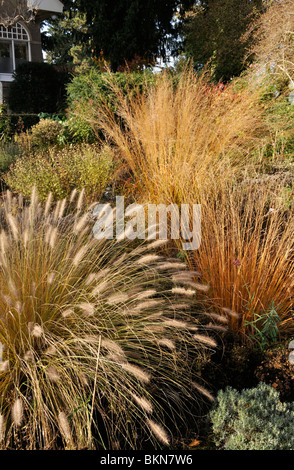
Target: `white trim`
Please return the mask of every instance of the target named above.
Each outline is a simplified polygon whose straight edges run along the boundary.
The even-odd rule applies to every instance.
[[[16,67],[15,48],[15,44],[27,44],[27,61],[31,63],[31,39],[30,34],[26,27],[21,23],[19,22],[14,25],[8,27],[0,26],[0,42],[3,41],[9,43],[12,63],[12,70],[15,71]],[[12,76],[13,75],[8,73],[6,74],[0,73],[2,75]],[[13,81],[9,79],[4,81]]]
[[[0,82],[12,82],[13,80],[13,74],[7,73],[0,73]]]
[[[6,26],[0,25],[0,39],[7,40],[16,40],[26,42],[30,40],[30,36],[28,31],[24,25],[20,22],[18,22],[13,25],[9,26]]]
[[[11,42],[12,60],[12,66],[13,72],[16,68],[15,52],[14,40],[12,38]]]
[[[43,11],[47,11],[55,13],[62,13],[63,11],[63,4],[58,0],[27,0],[28,6],[28,7],[32,8],[36,8]]]
[[[32,61],[31,52],[31,41],[29,41],[28,44],[28,61],[30,62]]]

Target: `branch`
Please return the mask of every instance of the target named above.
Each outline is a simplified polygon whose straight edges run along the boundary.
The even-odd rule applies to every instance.
[[[34,8],[28,7],[27,0],[19,0],[16,2],[9,0],[0,0],[0,25],[7,27],[14,25],[16,22],[21,21],[28,23],[34,20],[38,8],[36,5]]]

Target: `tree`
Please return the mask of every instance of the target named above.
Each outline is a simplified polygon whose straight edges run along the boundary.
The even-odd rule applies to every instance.
[[[258,16],[263,8],[263,0],[199,0],[196,4],[194,8],[186,17],[184,29],[184,46],[187,56],[192,58],[197,69],[201,69],[209,62],[215,79],[218,80],[228,81],[231,77],[238,76],[250,61],[250,57],[244,63],[244,58],[252,40],[250,35],[244,39],[244,34],[248,30],[249,26]]]
[[[113,70],[117,70],[118,66],[123,64],[127,61],[132,60],[135,56],[144,57],[148,62],[159,56],[165,58],[168,38],[172,37],[177,33],[171,21],[177,10],[189,8],[194,2],[190,0],[146,0],[142,1],[136,0],[81,0],[82,9],[86,12],[88,21],[91,26],[89,30],[93,39],[93,48],[97,55],[102,50],[106,59],[110,62]]]
[[[79,66],[90,61],[91,55],[90,38],[88,32],[88,25],[86,19],[86,14],[79,10],[79,3],[74,0],[63,0],[64,8],[63,13],[47,20],[44,24],[45,27],[42,33],[42,45],[47,54],[47,61],[52,64],[64,66]]]
[[[58,21],[50,20],[48,31],[44,35],[44,47],[49,53],[49,58],[56,63],[67,60],[72,61],[74,53],[80,49],[83,51],[81,55],[98,59],[102,56],[111,66],[112,70],[116,71],[121,66],[125,65],[126,61],[140,60],[144,59],[145,64],[159,56],[166,57],[167,43],[169,39],[176,36],[177,30],[171,21],[175,13],[191,7],[194,2],[193,0],[147,0],[143,1],[135,0],[64,0],[64,15],[59,17]]]
[[[270,6],[262,16],[253,25],[252,30],[255,30],[254,36],[255,40],[253,47],[249,52],[255,56],[255,60],[262,68],[267,70],[271,75],[279,79],[290,81],[294,88],[294,4],[293,0],[275,0],[270,2]]]
[[[15,1],[11,0],[0,0],[0,25],[7,27],[12,25],[19,21],[29,22],[33,20],[36,12],[38,8],[36,1],[34,6],[28,6],[27,0],[19,0]]]

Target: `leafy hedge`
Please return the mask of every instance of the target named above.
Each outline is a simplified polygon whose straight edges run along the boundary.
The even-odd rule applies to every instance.
[[[81,74],[75,76],[67,86],[67,93],[69,106],[73,105],[75,101],[82,99],[90,99],[94,100],[98,98],[98,93],[109,102],[110,106],[115,106],[115,94],[110,91],[108,83],[108,73],[101,72],[99,69],[91,68],[89,72]],[[130,90],[138,87],[143,90],[143,86],[146,81],[151,84],[156,80],[155,76],[151,71],[142,72],[138,71],[136,72],[121,72],[113,73],[112,76],[118,86],[127,94]]]
[[[41,112],[54,113],[65,107],[65,87],[70,78],[69,73],[62,71],[57,71],[55,67],[47,63],[31,62],[27,62],[19,65],[14,73],[14,79],[10,86],[8,100],[9,107],[14,113],[37,114]]]
[[[111,91],[108,83],[109,77],[109,73],[104,73],[93,67],[88,73],[76,75],[67,86],[68,118],[69,129],[74,139],[81,142],[86,141],[90,142],[95,140],[95,136],[92,130],[91,125],[78,115],[78,107],[84,101],[91,101],[95,107],[99,107],[101,100],[106,101],[111,109],[115,112],[116,106],[116,102],[117,96]],[[156,76],[149,71],[141,72],[119,72],[111,74],[111,78],[115,83],[123,92],[126,96],[134,90],[138,91],[143,90],[143,86],[146,82],[151,85],[155,82]]]

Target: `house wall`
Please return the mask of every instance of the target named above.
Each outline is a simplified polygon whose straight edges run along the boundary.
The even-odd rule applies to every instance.
[[[31,45],[31,60],[34,62],[42,62],[43,58],[42,54],[41,37],[40,26],[40,22],[37,18],[34,22],[24,25],[27,30],[29,33],[31,41],[30,43]]]
[[[33,22],[27,23],[20,21],[18,23],[22,24],[28,33],[30,40],[30,60],[34,62],[42,62],[43,58],[41,40],[40,21],[37,17]],[[0,69],[0,104],[6,104],[7,102],[9,91],[10,82],[12,81],[12,74],[2,74]]]
[[[20,20],[18,22],[24,26],[28,33],[30,38],[30,60],[34,62],[42,62],[43,58],[41,40],[41,34],[40,29],[41,25],[41,21],[48,17],[52,14],[61,12],[63,7],[61,2],[58,0],[31,0],[30,3],[34,5],[36,4],[40,6],[40,8],[34,20],[30,22],[24,22]],[[12,79],[12,74],[2,74],[0,69],[0,104],[6,103],[9,89],[9,84]],[[0,16],[2,12],[4,17],[14,17],[17,7],[20,3],[16,0],[4,0],[4,2],[1,6]]]

